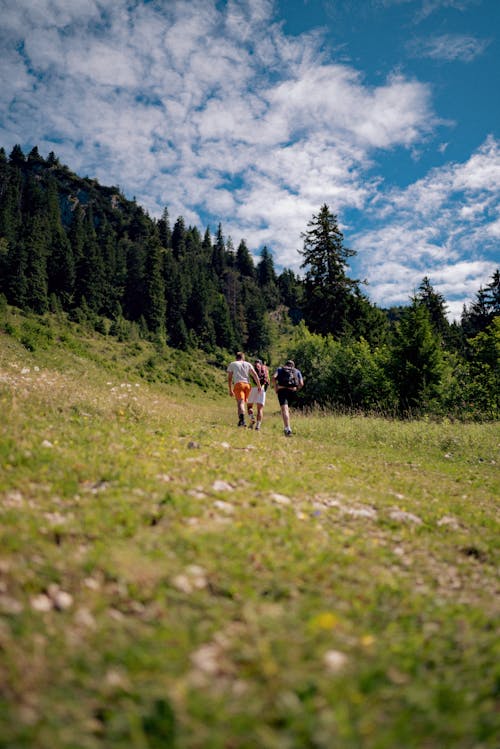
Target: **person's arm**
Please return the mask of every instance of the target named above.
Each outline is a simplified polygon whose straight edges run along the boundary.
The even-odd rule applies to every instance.
[[[232,371],[228,371],[228,382],[229,394],[231,397],[234,395],[233,386],[232,388],[233,373]]]
[[[273,375],[272,378],[272,384],[276,394],[279,388],[277,377],[277,370],[276,370]]]
[[[301,372],[298,370],[297,369],[298,376],[297,378],[298,382],[297,391],[303,388],[304,384],[304,379]]]
[[[252,365],[249,370],[257,386],[259,393],[262,389],[262,387],[257,373],[254,367]]]

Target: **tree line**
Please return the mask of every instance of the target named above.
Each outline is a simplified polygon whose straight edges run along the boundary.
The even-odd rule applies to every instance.
[[[499,408],[500,304],[500,273],[497,269],[490,282],[463,311],[460,323],[448,323],[445,299],[433,289],[430,279],[425,277],[408,306],[382,310],[368,300],[361,282],[349,277],[348,261],[355,253],[346,246],[335,215],[324,204],[303,232],[302,277],[288,269],[276,271],[271,250],[264,246],[256,263],[243,238],[236,247],[219,225],[214,237],[208,227],[203,234],[195,226],[187,226],[181,215],[172,224],[166,207],[160,219],[151,218],[135,201],[126,200],[118,186],[107,187],[73,173],[52,153],[44,160],[35,146],[27,156],[17,144],[9,155],[0,147],[0,292],[9,304],[38,313],[65,311],[71,319],[90,322],[100,331],[125,339],[133,331],[180,349],[199,348],[207,351],[244,349],[250,354],[269,355],[273,341],[273,317],[282,309],[295,326],[293,354],[308,376],[308,386],[302,393],[302,403],[407,413],[441,411],[496,416]]]

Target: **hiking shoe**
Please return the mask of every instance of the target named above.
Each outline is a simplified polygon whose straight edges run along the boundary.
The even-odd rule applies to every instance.
[[[261,431],[259,430],[261,429],[260,424],[257,424],[255,427],[256,432],[257,431]]]
[[[290,429],[284,429],[284,435],[288,437],[292,435],[292,430]]]
[[[253,417],[251,417],[249,425],[250,429],[252,429],[254,428],[256,423],[256,419]],[[259,428],[258,426],[255,428]]]
[[[245,422],[246,421],[239,421],[238,423],[238,427],[245,427],[247,426]]]

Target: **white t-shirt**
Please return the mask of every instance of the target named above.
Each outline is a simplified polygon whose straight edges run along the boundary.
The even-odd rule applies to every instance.
[[[250,383],[250,371],[252,366],[249,362],[242,360],[237,360],[232,362],[228,365],[227,372],[232,372],[233,375],[232,380],[233,385],[239,382],[243,382]]]

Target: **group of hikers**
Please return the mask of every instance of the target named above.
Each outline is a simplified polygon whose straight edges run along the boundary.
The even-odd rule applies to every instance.
[[[294,361],[289,360],[283,365],[277,368],[270,379],[268,368],[260,359],[256,359],[253,365],[245,359],[244,353],[238,351],[235,361],[231,362],[227,367],[229,395],[236,398],[238,415],[238,427],[247,427],[246,414],[248,413],[249,422],[248,426],[257,430],[261,429],[267,389],[272,383],[280,405],[285,437],[291,436],[290,415],[289,407],[293,402],[297,393],[304,385],[304,379],[300,370],[295,367]],[[255,385],[250,384],[252,378]]]

